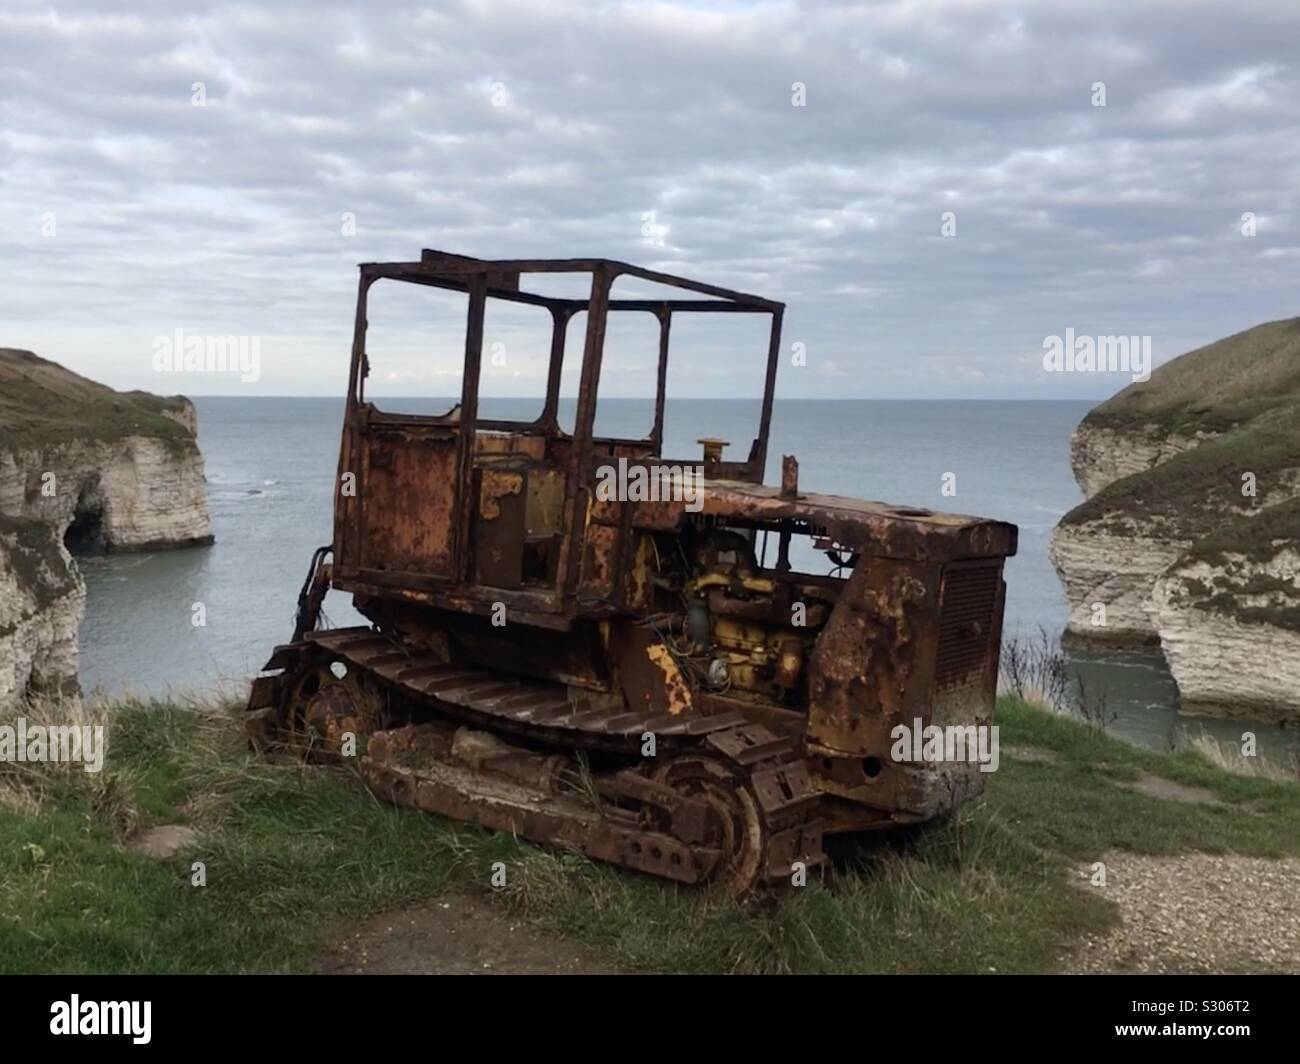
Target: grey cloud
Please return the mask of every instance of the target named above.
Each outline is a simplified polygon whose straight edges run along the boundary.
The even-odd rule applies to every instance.
[[[1043,337],[1060,332],[1152,334],[1158,359],[1260,321],[1295,314],[1296,194],[1300,172],[1297,55],[1300,12],[1291,0],[1254,4],[1046,0],[1020,3],[718,4],[459,3],[407,9],[361,4],[208,5],[134,4],[111,15],[102,3],[18,3],[0,13],[0,254],[4,267],[0,342],[29,346],[120,387],[161,387],[148,370],[149,337],[169,328],[266,336],[265,392],[337,392],[343,379],[357,261],[414,257],[423,245],[488,256],[596,254],[648,263],[787,300],[787,340],[807,343],[809,370],[782,369],[783,395],[1105,395],[1124,380],[1048,377],[1037,370]],[[719,379],[703,370],[684,386],[711,395]],[[647,211],[663,232],[659,243],[641,237]],[[1259,235],[1242,237],[1240,216],[1255,211]],[[196,393],[230,386],[198,378],[181,385]],[[942,212],[956,213],[957,236],[940,236]],[[205,82],[207,107],[190,105],[192,82]],[[807,107],[790,106],[794,81],[807,85]],[[1092,83],[1105,82],[1106,107],[1091,106]],[[356,215],[357,236],[341,235],[343,213]],[[57,236],[40,236],[46,211],[57,219]]]

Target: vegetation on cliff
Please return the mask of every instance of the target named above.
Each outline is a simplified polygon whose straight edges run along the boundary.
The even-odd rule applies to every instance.
[[[197,449],[192,432],[177,418],[183,418],[190,405],[184,397],[161,397],[140,391],[120,392],[80,376],[25,349],[0,348],[0,447],[18,451],[83,440],[112,441],[134,436],[161,439],[174,453],[189,453]]]
[[[1266,623],[1300,632],[1300,588],[1289,577],[1264,572],[1280,551],[1300,545],[1296,498],[1300,498],[1300,322],[1300,318],[1267,323],[1193,351],[1158,368],[1147,382],[1135,383],[1087,414],[1077,433],[1109,432],[1097,446],[1151,448],[1153,453],[1167,453],[1155,445],[1176,437],[1188,448],[1147,469],[1115,479],[1061,519],[1061,529],[1079,528],[1121,540],[1136,537],[1163,541],[1178,548],[1181,564],[1200,561],[1238,571],[1190,583],[1184,604],[1251,623]]]
[[[58,596],[75,587],[75,578],[66,565],[59,550],[58,542],[48,523],[35,519],[14,517],[0,512],[0,558],[13,572],[20,587],[27,590],[33,595],[37,608],[48,607]]]
[[[1062,518],[1064,525],[1080,525],[1101,519],[1114,534],[1128,534],[1136,523],[1163,538],[1198,539],[1240,519],[1248,522],[1282,499],[1300,491],[1300,401],[1293,405],[1271,409],[1250,422],[1204,442],[1144,472],[1117,479]],[[1254,494],[1242,492],[1247,485]]]
[[[1159,367],[1147,382],[1136,382],[1090,411],[1083,424],[1120,429],[1150,426],[1157,432],[1192,436],[1198,433],[1223,433],[1243,425],[1276,408],[1300,403],[1300,317],[1262,324],[1187,353]],[[1293,424],[1293,431],[1300,434],[1300,424]]]
[[[1203,580],[1184,579],[1189,605],[1234,616],[1241,621],[1267,624],[1300,633],[1300,584],[1294,576],[1289,578],[1280,571],[1269,571],[1267,566],[1287,549],[1296,557],[1295,568],[1300,571],[1300,497],[1299,493],[1295,498],[1265,509],[1256,518],[1229,522],[1193,544],[1184,557],[1184,563],[1204,562],[1210,570]]]

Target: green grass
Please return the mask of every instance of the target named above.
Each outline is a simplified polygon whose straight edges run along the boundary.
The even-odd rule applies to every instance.
[[[1109,902],[1070,885],[1068,867],[1119,847],[1159,855],[1198,849],[1275,857],[1300,853],[1300,785],[1231,776],[1190,752],[1167,757],[1138,750],[1080,725],[1003,698],[999,708],[1002,746],[1031,745],[1056,752],[1060,764],[1020,761],[1005,753],[985,795],[954,818],[895,838],[874,837],[844,847],[834,877],[745,910],[711,892],[678,887],[375,801],[352,772],[263,763],[247,756],[236,722],[176,706],[126,705],[111,710],[106,769],[95,778],[74,767],[43,780],[40,809],[0,804],[0,970],[8,972],[274,972],[311,970],[330,941],[368,915],[452,890],[478,893],[531,924],[584,946],[622,969],[670,972],[1031,972],[1052,970],[1083,933],[1102,931],[1116,919]],[[120,840],[134,826],[187,821],[201,832],[193,848],[161,862],[125,851]],[[1213,790],[1223,807],[1166,802],[1117,786],[1145,772]],[[507,862],[508,887],[494,891],[488,884],[492,861]],[[207,887],[189,885],[195,859],[206,864]]]
[[[1135,382],[1090,412],[1087,420],[1095,425],[1122,428],[1151,426],[1166,433],[1224,432],[1250,421],[1272,408],[1300,401],[1300,317],[1265,323],[1206,345],[1160,366],[1147,382]]]
[[[173,454],[183,456],[194,453],[198,447],[189,429],[172,418],[183,413],[189,402],[180,396],[162,397],[140,391],[118,392],[27,351],[0,347],[0,447],[17,451],[78,441],[113,441],[132,436],[156,437]]]

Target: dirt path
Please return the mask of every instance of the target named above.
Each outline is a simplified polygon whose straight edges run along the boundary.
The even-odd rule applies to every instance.
[[[1104,857],[1106,886],[1092,886],[1092,865],[1076,868],[1082,889],[1099,893],[1119,906],[1122,924],[1106,935],[1087,939],[1064,969],[1069,972],[1300,972],[1300,861],[1194,854],[1160,858],[1113,851]]]
[[[334,944],[319,969],[324,974],[444,974],[471,975],[512,974],[616,974],[612,969],[575,945],[540,935],[487,903],[465,895],[447,895],[417,906],[375,917]]]

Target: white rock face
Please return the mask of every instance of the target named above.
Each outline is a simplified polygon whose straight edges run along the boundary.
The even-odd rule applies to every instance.
[[[197,437],[198,428],[197,421],[197,409],[191,401],[185,400],[182,406],[177,409],[165,409],[161,411],[162,415],[184,426],[192,436]]]
[[[75,695],[78,653],[78,629],[84,611],[85,590],[80,573],[51,525],[29,522],[23,532],[15,532],[8,521],[0,529],[0,710],[13,708],[29,693],[40,691]],[[45,540],[34,550],[33,539]]]
[[[64,547],[64,536],[75,522],[106,549],[124,550],[200,544],[212,541],[202,457],[195,446],[170,445],[152,437],[134,436],[112,441],[83,440],[18,451],[0,450],[0,710],[14,707],[27,693],[38,690],[76,691],[79,623],[84,612],[85,588],[77,565]],[[193,430],[196,426],[194,407],[187,403],[185,409],[168,415]]]
[[[1288,545],[1268,560],[1253,560],[1242,555],[1229,555],[1226,566],[1213,566],[1200,560],[1177,563],[1156,581],[1148,610],[1159,633],[1164,654],[1179,688],[1184,712],[1294,721],[1300,714],[1300,632],[1238,615],[1242,607],[1263,610],[1300,604],[1300,552]],[[1204,588],[1227,586],[1233,606],[1231,613],[1205,603]],[[1274,591],[1249,590],[1273,587]]]
[[[1295,537],[1277,542],[1274,558],[1254,561],[1243,555],[1229,555],[1221,565],[1194,559],[1188,554],[1197,540],[1176,536],[1155,519],[1116,513],[1080,524],[1060,524],[1054,531],[1048,551],[1071,605],[1065,642],[1123,649],[1160,644],[1178,687],[1183,712],[1277,720],[1300,720],[1300,632],[1271,622],[1270,611],[1300,604],[1300,561]],[[1212,438],[1213,434],[1161,438],[1153,425],[1126,432],[1084,424],[1071,437],[1071,460],[1077,482],[1090,498],[1118,479],[1146,471]],[[1275,478],[1271,490],[1254,504],[1226,508],[1217,515],[1220,520],[1255,520],[1257,515],[1300,495],[1300,478],[1284,472]]]
[[[1099,521],[1081,525],[1057,526],[1049,543],[1049,555],[1064,587],[1070,608],[1066,639],[1123,649],[1155,645],[1160,636],[1147,610],[1154,581],[1190,546],[1186,541],[1155,539],[1140,534],[1116,535]]]
[[[124,549],[206,542],[212,538],[201,455],[195,449],[184,453],[171,451],[160,439],[131,437],[115,442],[77,442],[55,445],[38,451],[0,452],[0,513],[41,519],[55,525],[61,538],[78,512],[98,512],[107,547]]]
[[[1300,355],[1300,317],[1267,322],[1195,349],[1156,368],[1146,382],[1135,382],[1091,411],[1070,438],[1072,471],[1088,502],[1065,517],[1052,536],[1051,556],[1070,600],[1068,637],[1076,642],[1118,645],[1157,637],[1180,689],[1183,710],[1300,721],[1300,591],[1294,559],[1300,549],[1300,393],[1295,373]],[[1093,625],[1092,603],[1106,605],[1107,625]]]
[[[1165,436],[1156,425],[1148,425],[1138,432],[1093,426],[1084,421],[1071,434],[1070,447],[1071,466],[1077,482],[1087,498],[1091,498],[1111,483],[1126,476],[1145,471],[1214,437],[1213,433],[1190,437],[1177,435]]]

